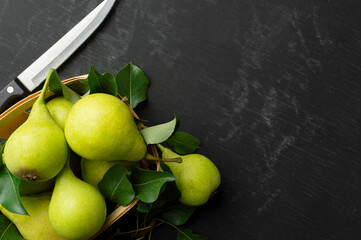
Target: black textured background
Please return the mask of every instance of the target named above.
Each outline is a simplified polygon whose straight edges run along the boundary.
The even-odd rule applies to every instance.
[[[104,23],[88,41],[57,71],[62,79],[87,73],[92,63],[100,72],[115,73],[130,61],[139,66],[147,75],[151,83],[147,102],[136,109],[141,118],[150,120],[149,125],[170,121],[175,113],[181,117],[181,130],[191,133],[201,139],[200,153],[212,159],[222,174],[221,191],[206,205],[200,208],[186,227],[211,239],[273,240],[277,239],[298,240],[361,239],[361,68],[361,3],[357,1],[306,1],[198,0],[118,0]],[[97,5],[101,0],[80,1],[70,0],[0,0],[0,88],[6,85]],[[153,233],[153,239],[175,239],[175,231],[165,226]]]

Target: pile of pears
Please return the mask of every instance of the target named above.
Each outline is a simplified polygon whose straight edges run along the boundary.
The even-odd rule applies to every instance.
[[[106,201],[96,186],[110,167],[119,164],[129,169],[139,167],[139,161],[145,158],[147,151],[147,145],[138,129],[128,105],[118,98],[109,94],[99,93],[90,94],[73,103],[61,96],[46,100],[45,96],[49,82],[48,77],[38,98],[33,105],[28,119],[12,133],[5,145],[3,159],[6,166],[11,173],[22,180],[20,187],[21,200],[29,215],[23,215],[11,213],[0,205],[0,211],[15,224],[23,237],[29,240],[47,240],[56,239],[79,240],[88,239],[99,231],[105,223],[107,212]],[[181,194],[180,202],[192,206],[198,206],[206,203],[210,196],[220,186],[220,174],[215,165],[207,158],[198,154],[192,154],[181,156],[158,144],[164,158],[181,157],[183,163],[167,162],[176,178],[176,184]],[[71,168],[70,156],[73,152],[81,157],[81,167],[82,179],[78,178]]]

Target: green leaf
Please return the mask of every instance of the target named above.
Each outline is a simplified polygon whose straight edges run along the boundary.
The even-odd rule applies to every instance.
[[[101,181],[97,184],[100,190],[104,196],[113,202],[119,203],[123,206],[127,205],[134,199],[135,195],[133,188],[127,177],[131,173],[126,169],[119,165],[115,165],[108,170]]]
[[[171,181],[173,182],[168,182],[165,190],[157,201],[163,200],[164,202],[168,201],[177,201],[181,196],[180,192],[177,187],[175,181]],[[160,164],[161,168],[163,171],[171,173],[173,176],[173,174],[169,166],[165,164],[162,160],[160,160]]]
[[[186,229],[179,229],[177,235],[177,240],[206,240],[207,238],[208,237],[197,235],[192,233],[192,230]]]
[[[161,169],[164,171],[169,172],[173,174],[169,166],[165,164],[162,160],[159,161]]]
[[[142,213],[146,213],[150,211],[152,207],[152,203],[145,203],[141,201],[138,201],[137,206],[137,211]]]
[[[133,172],[131,176],[131,181],[136,194],[136,198],[137,198],[146,203],[150,203],[155,201],[158,197],[161,189],[164,183],[175,180],[176,179],[171,173],[167,172],[161,172],[136,168]]]
[[[118,93],[122,96],[128,98],[128,103],[133,110],[139,103],[145,101],[147,98],[147,93],[149,82],[147,78],[141,69],[134,65],[130,61],[130,63],[120,70],[116,75],[116,80],[118,88]]]
[[[176,152],[180,154],[187,154],[194,153],[199,147],[200,141],[195,137],[185,132],[177,131],[167,140],[167,143],[172,147],[173,147]]]
[[[14,224],[8,219],[5,216],[1,215],[0,216],[0,240],[24,240],[24,239],[20,234],[18,230]]]
[[[83,80],[72,82],[70,86],[69,84],[69,88],[70,88],[77,93],[82,97],[85,94],[90,91],[89,89],[88,80],[86,79],[81,79]]]
[[[6,142],[6,141],[2,142],[0,144],[0,165],[4,164],[3,163],[3,159],[2,155]]]
[[[141,130],[140,132],[142,135],[144,139],[147,144],[156,144],[161,143],[165,141],[172,136],[173,133],[176,129],[177,125],[179,125],[179,119],[177,115],[175,115],[174,119],[169,122],[150,127]]]
[[[159,215],[163,212],[173,208],[176,203],[177,205],[180,194],[180,193],[175,184],[174,181],[172,182],[167,182],[167,183],[163,185],[166,186],[165,190],[160,194],[156,201],[152,203],[152,207],[149,212],[148,216],[151,218],[154,216]]]
[[[76,102],[80,99],[80,95],[71,89],[61,82],[57,73],[56,70],[52,69],[51,69],[49,73],[50,74],[49,85],[49,90],[58,95],[63,95],[64,97],[65,98],[71,102],[75,103]]]
[[[175,225],[181,225],[185,223],[190,217],[197,208],[198,207],[188,206],[180,203],[176,203],[176,204],[172,206],[167,208],[167,210],[163,211],[161,214],[163,218]]]
[[[13,213],[15,213],[25,215],[29,215],[25,209],[20,199],[19,189],[19,185],[21,181],[20,179],[11,174],[4,164],[0,168],[0,203],[4,208]]]
[[[166,210],[173,205],[174,205],[174,202],[178,203],[178,200],[181,196],[179,191],[174,180],[169,182],[166,182],[161,188],[160,193],[157,199],[152,203],[147,206],[142,206],[141,210],[148,206],[149,210],[149,216],[153,216],[158,214]],[[168,172],[172,174],[171,170],[170,169],[164,162],[160,160],[160,164],[163,171]],[[144,205],[147,203],[143,203]]]
[[[178,201],[178,200],[181,196],[180,192],[177,187],[175,182],[174,181],[172,182],[167,182],[166,187],[164,191],[158,198],[156,203],[156,207],[160,207],[166,203],[169,202],[173,202]]]
[[[49,72],[49,90],[58,95],[62,95],[62,82],[61,82],[59,77],[56,71],[57,70],[51,69]]]
[[[88,83],[90,90],[90,94],[97,93],[104,93],[109,94],[115,96],[117,96],[117,86],[116,81],[113,75],[109,73],[100,74],[94,67],[95,66],[91,66],[88,77]]]
[[[81,96],[81,98],[83,98],[89,95],[90,94],[90,90],[88,91]]]

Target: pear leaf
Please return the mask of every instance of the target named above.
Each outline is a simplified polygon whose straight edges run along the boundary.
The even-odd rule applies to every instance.
[[[98,184],[98,186],[103,195],[111,201],[121,204],[123,206],[127,205],[134,199],[135,195],[133,188],[127,177],[131,173],[126,169],[119,165],[115,165],[108,170],[101,181]]]
[[[156,215],[159,215],[163,217],[162,212],[165,212],[171,209],[177,204],[178,204],[178,200],[180,197],[180,193],[176,186],[174,181],[171,182],[167,182],[167,183],[163,185],[166,186],[165,190],[160,194],[156,201],[151,204],[151,208],[149,211],[148,215],[149,219]],[[179,220],[177,221],[173,221],[175,222],[179,222]],[[185,221],[187,220],[186,218]]]
[[[148,216],[150,217],[158,214],[171,208],[174,203],[178,203],[178,200],[181,196],[179,191],[175,183],[175,181],[169,181],[171,182],[166,182],[162,187],[159,195],[155,202],[149,204],[138,201],[140,202],[142,206],[138,205],[138,211],[143,213],[145,212],[149,212]],[[166,172],[172,173],[170,169],[164,162],[160,160],[161,169]]]
[[[70,90],[71,89],[80,95],[80,97],[81,99],[83,95],[90,91],[89,89],[88,80],[86,79],[81,79],[83,80],[72,82],[69,86]]]
[[[179,154],[187,154],[194,153],[199,147],[200,141],[195,137],[185,132],[177,131],[167,140],[167,142],[174,150],[176,152]]]
[[[179,119],[177,115],[175,115],[174,119],[169,122],[149,127],[141,130],[140,132],[143,136],[144,140],[147,144],[156,144],[161,143],[165,141],[172,136],[172,135],[176,129],[179,124]]]
[[[0,240],[24,240],[23,236],[22,238],[18,230],[14,224],[8,219],[5,216],[1,215],[0,216]]]
[[[159,208],[168,203],[175,202],[176,200],[176,203],[181,196],[180,192],[176,186],[175,182],[173,180],[172,182],[168,182],[165,184],[166,188],[165,189],[160,195],[157,200],[153,205],[154,205],[154,208]]]
[[[177,229],[178,231],[177,236],[177,240],[206,240],[207,238],[208,237],[197,235],[192,233],[192,230],[186,229]]]
[[[162,160],[159,161],[161,169],[166,172],[169,172],[173,174],[169,166],[165,164]]]
[[[80,97],[83,98],[89,95],[90,94],[90,90],[89,90]]]
[[[128,103],[133,110],[140,102],[146,101],[147,97],[147,93],[149,82],[143,71],[138,67],[129,62],[129,63],[116,74],[116,80],[118,88],[118,93],[123,97],[128,97]]]
[[[49,90],[58,95],[62,95],[69,101],[74,103],[78,101],[80,99],[80,95],[71,89],[61,82],[57,73],[56,70],[52,69],[51,69],[49,73],[50,74],[49,79]]]
[[[100,74],[94,67],[92,64],[89,73],[87,80],[88,78],[88,83],[90,90],[90,94],[97,93],[104,93],[109,94],[115,96],[117,96],[117,85],[115,79],[113,75],[109,73]]]
[[[176,185],[175,181],[171,181],[173,182],[168,182],[165,190],[158,199],[157,201],[177,201],[181,196],[181,194]],[[171,173],[173,176],[173,174],[169,166],[165,164],[162,160],[160,160],[160,164],[161,168],[163,171]]]
[[[0,168],[0,203],[4,208],[13,213],[15,213],[25,215],[29,215],[25,209],[20,199],[19,189],[19,185],[21,181],[20,179],[11,174],[9,170],[8,170],[4,164]]]
[[[181,225],[185,223],[190,218],[193,213],[197,208],[198,207],[184,205],[178,202],[172,206],[167,208],[167,210],[163,211],[161,214],[163,218],[175,225]]]
[[[176,179],[171,173],[167,172],[156,171],[141,169],[142,168],[137,168],[133,170],[131,177],[131,181],[136,194],[136,198],[137,198],[143,202],[147,203],[151,203],[155,201],[158,197],[160,193],[162,187],[166,182],[173,181]]]
[[[146,213],[150,211],[152,207],[152,203],[145,203],[141,201],[138,201],[137,206],[138,204],[137,209],[137,211],[141,213]]]

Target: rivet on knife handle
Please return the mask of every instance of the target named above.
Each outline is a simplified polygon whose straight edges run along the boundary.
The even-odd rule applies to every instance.
[[[0,112],[4,111],[12,105],[10,104],[12,104],[18,100],[19,100],[29,93],[26,89],[22,87],[21,83],[16,79],[12,81],[11,81],[7,86],[0,91]]]

